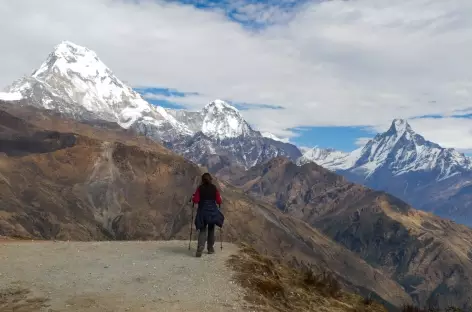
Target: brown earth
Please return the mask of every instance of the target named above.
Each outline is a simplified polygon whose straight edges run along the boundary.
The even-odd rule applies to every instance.
[[[344,178],[312,163],[299,167],[284,158],[277,158],[265,164],[255,167],[243,174],[233,176],[231,182],[253,197],[274,205],[286,214],[308,223],[358,255],[374,267],[380,270],[404,287],[417,304],[438,306],[444,308],[450,305],[471,309],[472,305],[472,229],[412,208],[402,201],[385,193],[374,191],[365,187],[347,182]]]

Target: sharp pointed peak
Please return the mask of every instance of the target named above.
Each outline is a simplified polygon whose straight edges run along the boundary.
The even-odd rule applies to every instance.
[[[65,40],[60,43],[56,45],[46,61],[46,63],[52,64],[59,60],[63,60],[67,63],[84,62],[88,63],[89,65],[98,64],[98,66],[103,67],[102,62],[98,57],[96,52],[88,48],[74,43],[70,41]]]
[[[225,101],[220,99],[217,99],[207,104],[204,109],[207,110],[211,109],[215,109],[221,111],[222,111],[225,109],[230,109],[235,111],[239,113],[238,109]]]
[[[54,47],[54,49],[53,53],[59,56],[59,55],[70,54],[81,54],[90,53],[95,55],[96,57],[96,53],[86,47],[79,45],[67,40],[64,40],[58,44]]]
[[[52,73],[54,68],[65,74],[69,70],[85,74],[91,77],[96,75],[97,70],[102,73],[102,77],[106,74],[111,74],[111,70],[100,60],[95,52],[85,47],[76,44],[70,41],[65,40],[55,46],[53,51],[49,55],[45,62],[43,62],[39,69],[33,72],[32,76],[41,80],[45,77],[41,77]]]
[[[392,133],[396,133],[413,132],[413,131],[410,125],[406,119],[394,118],[389,129],[387,132]]]

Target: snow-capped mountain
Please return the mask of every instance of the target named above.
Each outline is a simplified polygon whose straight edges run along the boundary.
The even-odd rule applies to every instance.
[[[471,159],[453,149],[449,149],[443,148],[437,144],[426,140],[420,135],[414,132],[406,120],[395,119],[392,123],[390,128],[386,132],[377,135],[363,147],[354,165],[356,172],[362,173],[367,177],[371,176],[377,171],[383,169],[387,169],[394,175],[399,175],[414,172],[426,171],[435,173],[435,180],[442,180],[465,171],[472,169]]]
[[[235,164],[243,167],[247,169],[260,163],[265,162],[277,156],[285,156],[290,159],[295,160],[302,155],[297,147],[291,144],[278,141],[264,137],[259,131],[255,131],[244,119],[240,112],[234,107],[227,103],[221,100],[216,100],[206,105],[200,112],[191,112],[180,110],[175,110],[167,109],[167,112],[173,116],[179,121],[188,125],[189,129],[193,130],[196,134],[186,139],[172,142],[169,147],[185,157],[196,163],[201,163],[211,155],[217,155],[224,156]],[[218,168],[221,164],[215,164]]]
[[[69,117],[83,120],[100,119],[115,122],[124,128],[132,129],[155,140],[164,144],[175,151],[196,162],[203,157],[214,154],[225,154],[228,159],[247,168],[276,156],[284,155],[294,160],[301,155],[300,151],[293,145],[275,141],[263,137],[260,132],[253,130],[236,108],[221,100],[216,100],[208,104],[199,112],[166,109],[149,104],[138,93],[118,79],[108,67],[100,60],[95,52],[68,41],[65,41],[56,46],[45,62],[30,76],[17,80],[2,93],[0,97],[8,101],[20,101],[14,105],[31,105],[59,112]]]
[[[471,202],[463,190],[472,188],[472,162],[470,158],[450,148],[443,148],[437,144],[429,141],[415,132],[405,120],[395,119],[386,132],[377,134],[374,138],[368,141],[365,146],[348,153],[341,152],[336,150],[315,148],[307,152],[296,161],[300,165],[312,161],[328,169],[336,172],[355,182],[364,184],[369,187],[390,193],[421,209],[432,211],[441,216],[451,218],[460,222],[472,225],[472,211],[466,209]]]
[[[132,127],[148,134],[159,140],[169,140],[176,136],[178,137],[194,134],[185,125],[179,122],[162,108],[151,105],[147,102],[136,92],[117,78],[113,73],[98,57],[95,52],[68,41],[65,41],[56,46],[45,62],[29,77],[24,77],[14,82],[6,91],[10,94],[20,94],[23,98],[28,100],[28,104],[57,111],[75,118],[87,118],[93,116],[98,119],[116,122],[124,128]]]
[[[472,162],[470,158],[450,148],[443,148],[437,144],[426,140],[420,135],[415,133],[407,121],[400,119],[394,119],[388,131],[378,134],[367,142],[365,146],[348,153],[331,149],[324,149],[316,147],[306,152],[296,162],[300,165],[312,161],[328,169],[336,171],[343,170],[349,170],[368,178],[380,170],[387,170],[393,175],[399,175],[411,172],[420,171],[436,172],[435,180],[439,181],[460,173],[472,170]]]
[[[315,146],[315,147],[306,151],[301,157],[296,160],[296,164],[300,166],[310,162],[314,162],[319,165],[330,170],[343,169],[347,169],[351,167],[356,158],[352,158],[350,153],[340,151],[330,148],[325,149]]]
[[[166,111],[180,122],[187,125],[188,128],[195,133],[201,132],[211,139],[220,140],[241,137],[252,137],[262,135],[258,132],[253,130],[237,109],[226,102],[218,99],[207,104],[200,112],[194,112],[182,110],[177,110],[167,109]]]
[[[214,139],[221,140],[231,138],[260,136],[260,133],[257,133],[250,127],[236,108],[221,100],[217,100],[204,107],[202,112],[203,116],[202,132],[207,136]]]

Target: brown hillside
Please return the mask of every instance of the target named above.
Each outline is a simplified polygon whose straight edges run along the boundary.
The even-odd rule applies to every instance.
[[[100,127],[80,123],[52,116],[47,112],[7,107],[10,114],[4,114],[0,124],[7,125],[0,135],[4,139],[14,132],[17,140],[30,139],[30,145],[43,144],[43,135],[38,135],[45,132],[68,136],[73,144],[61,145],[59,139],[48,145],[49,150],[16,149],[14,156],[7,149],[0,158],[0,235],[27,238],[85,240],[119,239],[123,240],[188,239],[191,211],[187,202],[202,172],[199,167],[174,154],[161,146],[129,132],[104,123]],[[227,219],[224,229],[224,239],[233,242],[248,242],[264,253],[279,256],[287,261],[295,260],[314,264],[334,272],[346,287],[357,290],[365,294],[372,292],[388,302],[398,306],[412,301],[399,285],[388,278],[379,270],[373,268],[354,254],[311,227],[301,220],[284,214],[270,206],[247,197],[238,190],[224,184],[220,184],[224,200],[223,211]],[[11,126],[22,122],[23,118],[27,121],[26,131],[21,127]]]
[[[305,221],[357,254],[374,267],[378,268],[402,285],[418,304],[430,304],[446,307],[452,304],[469,309],[472,305],[472,230],[464,226],[413,209],[402,201],[390,195],[347,182],[344,178],[312,163],[299,167],[284,158],[277,158],[265,164],[251,169],[243,175],[233,178],[232,182],[253,196],[275,205],[286,214]]]

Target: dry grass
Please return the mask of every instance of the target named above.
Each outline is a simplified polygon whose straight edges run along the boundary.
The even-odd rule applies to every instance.
[[[230,259],[229,264],[236,272],[235,278],[238,283],[247,289],[247,294],[246,300],[258,311],[289,311],[293,312],[304,311],[319,311],[334,312],[341,311],[364,312],[381,312],[387,311],[384,307],[369,298],[365,298],[342,291],[339,283],[331,273],[327,272],[316,273],[309,268],[303,270],[291,268],[278,261],[262,255],[253,248],[247,245],[242,245],[241,252]]]
[[[38,311],[49,306],[45,303],[49,300],[45,298],[32,297],[30,291],[26,289],[22,289],[14,289],[0,290],[0,311],[5,312],[29,312]]]

